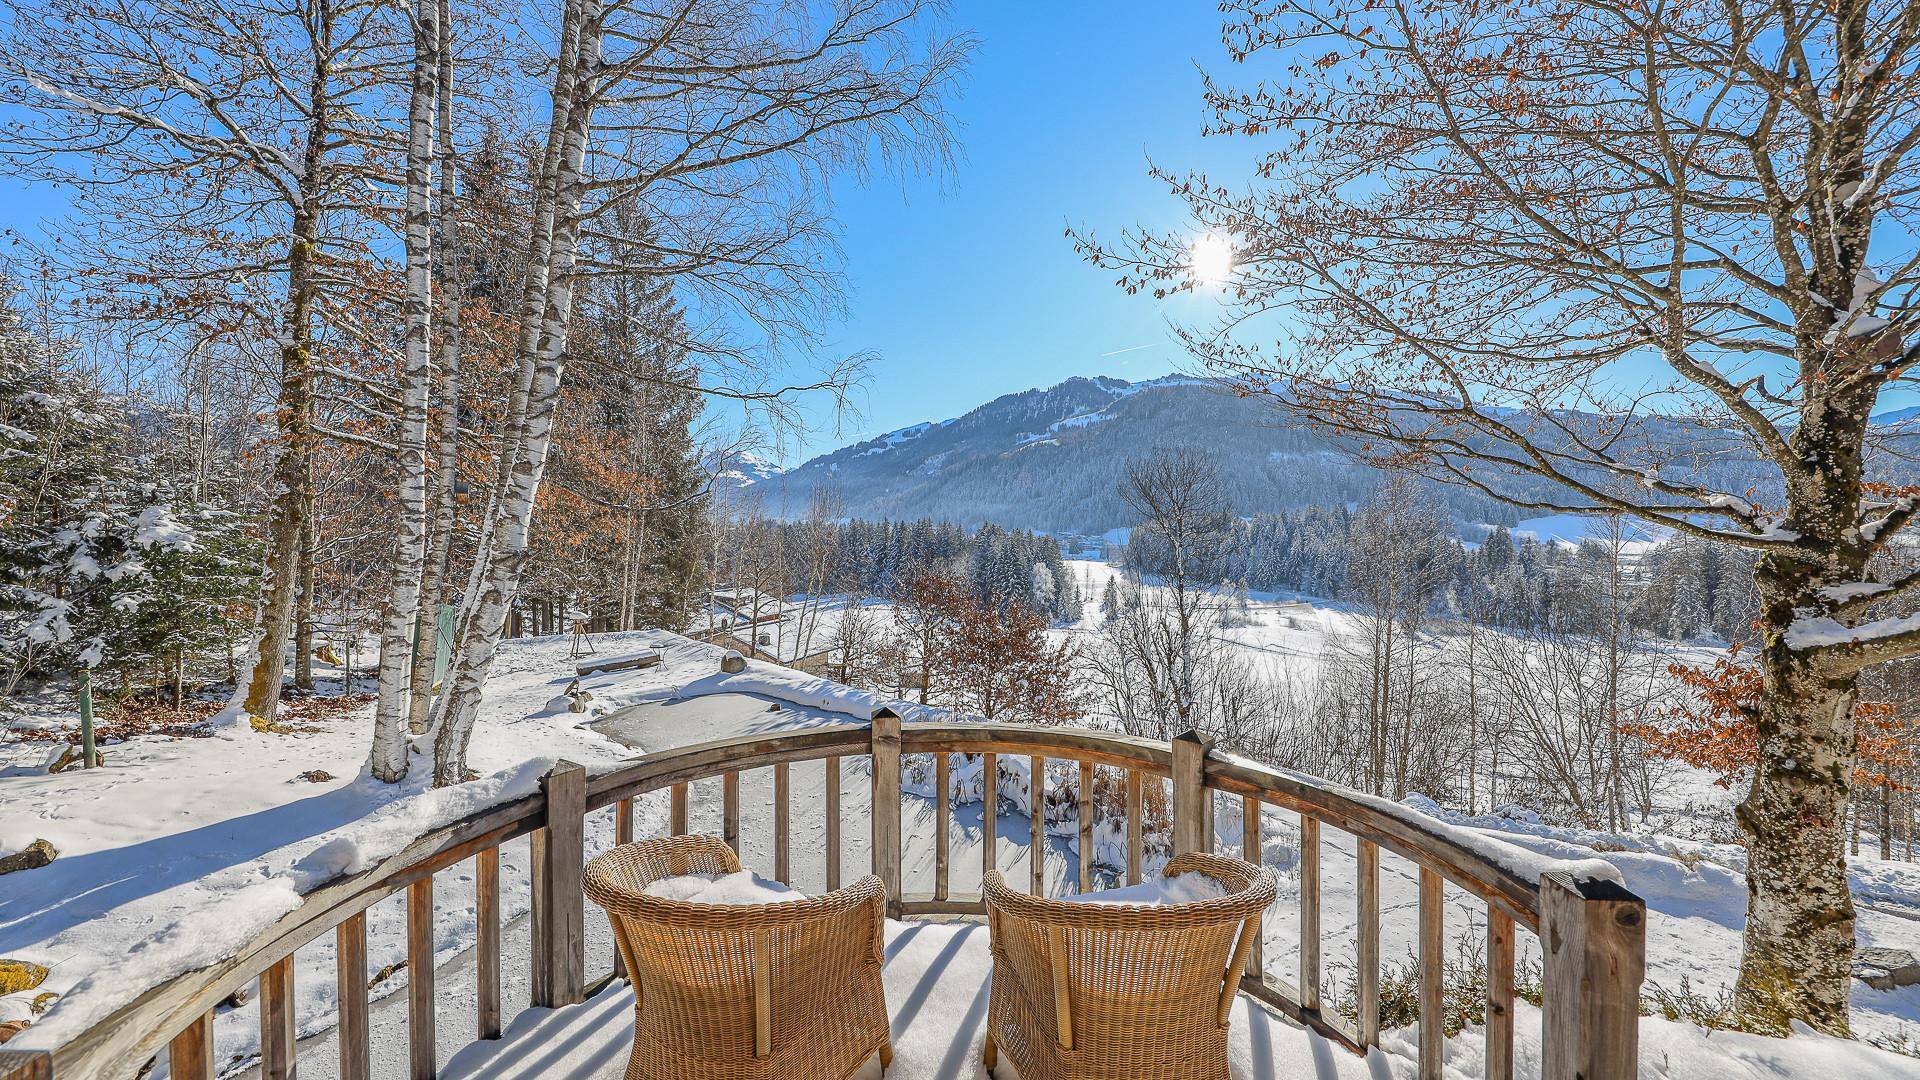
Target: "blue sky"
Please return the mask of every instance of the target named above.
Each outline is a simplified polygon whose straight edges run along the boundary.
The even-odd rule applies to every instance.
[[[1180,359],[1166,332],[1168,315],[1194,314],[1192,296],[1167,302],[1121,293],[1112,280],[1077,257],[1063,232],[1070,222],[1109,232],[1134,224],[1178,227],[1185,223],[1176,201],[1146,177],[1147,157],[1176,166],[1245,164],[1251,144],[1199,135],[1206,118],[1196,60],[1216,72],[1228,66],[1219,38],[1220,15],[1211,3],[960,1],[952,21],[979,36],[979,48],[954,113],[959,121],[957,163],[947,177],[842,185],[836,196],[847,268],[847,317],[828,330],[827,352],[877,352],[867,385],[855,398],[860,414],[835,431],[830,408],[810,402],[811,432],[776,449],[785,463],[919,421],[952,417],[998,395],[1088,374],[1134,379],[1164,374]]]

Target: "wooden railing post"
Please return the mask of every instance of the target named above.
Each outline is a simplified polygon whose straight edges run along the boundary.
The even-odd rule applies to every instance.
[[[169,1074],[172,1080],[213,1080],[217,1073],[215,1064],[212,1033],[213,1015],[210,1010],[198,1018],[183,1031],[172,1039],[169,1045]]]
[[[901,745],[900,718],[891,709],[882,708],[874,712],[870,725],[870,750],[872,762],[872,869],[885,883],[888,914],[894,918],[900,916],[901,886]]]
[[[1542,875],[1540,937],[1544,955],[1543,1080],[1634,1080],[1638,1075],[1639,995],[1645,972],[1645,903],[1614,881],[1576,880],[1559,871]]]
[[[584,899],[581,882],[584,860],[584,824],[587,774],[582,766],[562,759],[542,778],[546,825],[532,834],[532,1005],[553,1008],[579,1003],[584,997]]]
[[[1212,849],[1213,829],[1211,800],[1204,783],[1205,760],[1215,740],[1195,730],[1190,730],[1172,739],[1173,839],[1173,855],[1195,852],[1209,853]]]

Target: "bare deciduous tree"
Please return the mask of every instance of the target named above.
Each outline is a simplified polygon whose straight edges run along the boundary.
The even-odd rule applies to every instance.
[[[1185,339],[1210,370],[1354,440],[1361,452],[1543,512],[1608,509],[1756,552],[1761,632],[1760,760],[1737,818],[1748,839],[1750,900],[1736,1009],[1747,1026],[1782,1032],[1796,1019],[1826,1032],[1846,1033],[1855,921],[1843,863],[1860,670],[1920,650],[1920,623],[1882,615],[1878,604],[1920,586],[1920,573],[1878,579],[1868,560],[1914,521],[1920,494],[1874,486],[1866,469],[1874,404],[1920,360],[1914,150],[1920,142],[1920,21],[1910,0],[1715,0],[1646,4],[1558,0],[1519,7],[1466,0],[1420,5],[1369,0],[1229,0],[1226,43],[1254,80],[1244,88],[1208,81],[1218,131],[1271,139],[1250,186],[1236,190],[1198,175],[1160,173],[1204,230],[1233,244],[1237,265],[1220,285],[1227,311],[1219,325],[1190,328]],[[1132,290],[1193,288],[1188,235],[1134,234],[1115,246],[1080,238]],[[1760,491],[1721,490],[1659,438],[1649,412],[1701,418],[1709,453],[1742,453],[1773,478]]]

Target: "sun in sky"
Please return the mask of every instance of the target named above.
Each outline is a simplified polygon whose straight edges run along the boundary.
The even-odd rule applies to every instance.
[[[1205,285],[1217,284],[1225,280],[1234,269],[1234,252],[1231,242],[1226,238],[1210,233],[1196,237],[1190,246],[1189,257],[1190,272],[1197,283]]]

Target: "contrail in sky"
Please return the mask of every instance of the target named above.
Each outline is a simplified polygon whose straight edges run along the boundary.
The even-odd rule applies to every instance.
[[[1099,354],[1103,358],[1155,347],[1162,343],[1156,342],[1133,346],[1119,349]]]

